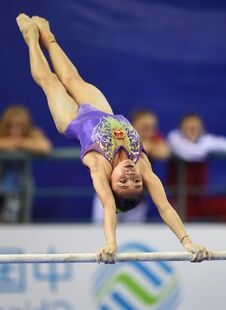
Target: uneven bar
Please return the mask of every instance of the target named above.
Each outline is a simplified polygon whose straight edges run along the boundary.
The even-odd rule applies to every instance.
[[[0,264],[13,263],[97,263],[97,253],[76,253],[74,254],[0,254]],[[142,262],[157,261],[191,261],[193,257],[193,254],[188,252],[146,252],[141,253],[118,253],[115,257],[115,262],[144,261]],[[226,251],[214,251],[211,259],[205,258],[202,260],[226,260]],[[100,261],[103,262],[103,260]]]

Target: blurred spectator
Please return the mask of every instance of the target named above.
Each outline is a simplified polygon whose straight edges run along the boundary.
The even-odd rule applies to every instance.
[[[162,134],[158,130],[158,119],[156,115],[151,111],[147,109],[140,109],[135,111],[130,114],[129,118],[133,126],[137,131],[141,138],[144,149],[151,162],[155,160],[160,160],[167,159],[170,155],[170,150]],[[143,200],[137,207],[128,212],[124,213],[118,214],[118,222],[143,222],[147,220],[147,216],[149,207],[149,203]],[[95,222],[103,222],[103,208],[97,196],[94,197],[93,205],[92,220]]]
[[[226,199],[222,197],[207,197],[203,194],[208,181],[208,168],[206,160],[208,155],[215,152],[226,152],[226,138],[207,133],[205,130],[203,122],[200,116],[194,113],[184,115],[181,121],[178,129],[171,131],[168,136],[168,141],[172,152],[176,157],[184,162],[185,182],[186,189],[187,187],[199,189],[197,194],[197,190],[192,193],[188,193],[185,198],[186,214],[187,219],[190,220],[201,217],[206,218],[210,217],[213,218],[226,218]],[[177,173],[178,169],[178,159],[173,159],[169,162],[168,185],[178,188],[178,177]],[[173,204],[176,208],[177,205],[177,199],[175,199]]]
[[[48,154],[51,150],[51,143],[40,130],[34,127],[29,111],[25,107],[18,105],[11,105],[3,113],[0,119],[0,152],[6,151],[11,152],[18,150],[40,154]],[[17,222],[20,220],[22,209],[22,203],[20,193],[20,188],[22,184],[21,174],[22,170],[22,163],[17,161],[7,162],[1,162],[0,169],[0,222]]]
[[[130,115],[130,120],[132,124],[139,134],[141,138],[144,148],[148,156],[151,161],[156,160],[160,160],[168,158],[170,154],[170,150],[163,136],[159,131],[158,126],[158,119],[155,113],[149,110],[143,109],[134,111]]]

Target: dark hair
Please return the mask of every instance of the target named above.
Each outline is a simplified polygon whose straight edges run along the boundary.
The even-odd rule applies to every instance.
[[[180,125],[181,126],[184,121],[190,118],[195,118],[201,121],[202,123],[202,119],[201,116],[194,112],[189,112],[191,113],[187,113],[182,116],[179,123]]]
[[[124,195],[116,193],[118,192],[113,191],[113,195],[115,200],[116,206],[116,213],[125,212],[126,212],[136,207],[138,203],[142,200],[144,196],[144,192],[143,189],[137,193],[124,194]]]
[[[157,118],[156,114],[151,110],[143,108],[144,109],[137,109],[132,111],[129,115],[129,119],[131,123],[133,123],[138,119],[144,116],[145,115],[151,115],[155,117],[156,118]]]

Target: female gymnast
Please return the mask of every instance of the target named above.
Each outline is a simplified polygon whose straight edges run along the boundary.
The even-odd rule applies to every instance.
[[[205,257],[209,258],[212,254],[209,250],[192,242],[185,230],[184,226],[176,212],[167,200],[163,187],[159,179],[153,172],[148,159],[144,152],[139,136],[128,120],[121,115],[115,115],[105,97],[97,88],[83,80],[74,66],[58,44],[50,29],[48,21],[42,18],[35,16],[31,18],[24,14],[20,14],[17,18],[19,28],[29,49],[31,73],[35,81],[43,90],[47,98],[49,108],[58,131],[70,139],[79,139],[81,146],[81,160],[89,169],[94,188],[102,203],[104,210],[104,229],[106,245],[98,251],[98,260],[102,260],[106,263],[114,263],[114,257],[117,250],[116,237],[116,213],[126,211],[134,207],[142,199],[143,188],[147,189],[159,212],[162,219],[176,235],[186,250],[194,254],[193,261],[199,262]],[[39,44],[48,51],[55,73],[51,71],[48,63]]]

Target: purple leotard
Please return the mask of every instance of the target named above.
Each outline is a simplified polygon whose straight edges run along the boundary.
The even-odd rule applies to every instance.
[[[114,115],[98,110],[94,107],[88,104],[80,105],[78,114],[74,120],[69,125],[64,134],[70,139],[75,140],[79,140],[81,145],[81,159],[82,161],[85,154],[90,151],[95,151],[102,154],[112,165],[114,160],[114,159],[120,149],[123,148],[127,154],[128,158],[136,163],[140,156],[141,151],[143,151],[143,147],[139,135],[126,118],[121,115]]]

